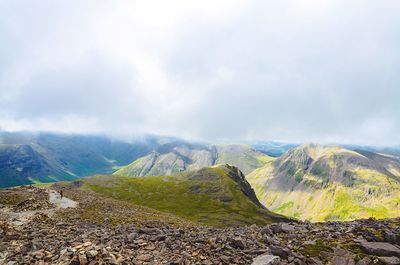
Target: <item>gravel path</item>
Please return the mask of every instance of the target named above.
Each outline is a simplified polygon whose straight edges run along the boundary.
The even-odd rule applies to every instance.
[[[53,190],[49,190],[49,201],[50,203],[55,205],[57,209],[58,208],[76,208],[78,204],[77,202],[70,199],[66,197],[61,197],[60,193],[57,193],[59,192]]]
[[[76,208],[78,204],[77,202],[65,197],[61,198],[61,195],[57,191],[53,190],[46,190],[49,196],[48,202],[50,207],[46,209],[38,209],[34,210],[26,209],[20,211],[16,211],[11,207],[0,207],[0,216],[4,217],[11,223],[17,226],[20,226],[27,223],[34,215],[39,214],[45,214],[51,217],[57,209]],[[34,200],[28,199],[25,204],[31,206],[36,203]]]

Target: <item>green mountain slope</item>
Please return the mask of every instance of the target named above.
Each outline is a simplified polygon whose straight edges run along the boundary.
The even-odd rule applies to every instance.
[[[134,161],[130,164],[121,168],[113,174],[115,175],[134,176],[146,176],[169,175],[183,171],[190,170],[194,170],[209,166],[228,163],[237,166],[246,174],[263,165],[273,158],[256,151],[249,146],[245,145],[219,145],[213,146],[199,145],[195,145],[183,142],[176,142],[174,143],[169,143],[160,147],[155,151]]]
[[[288,220],[282,216],[272,213],[262,206],[257,199],[253,190],[241,172],[235,167],[227,165],[223,166],[216,166],[169,176],[128,177],[116,176],[98,176],[83,179],[83,187],[97,192],[104,196],[108,196],[117,199],[152,208],[163,212],[167,212],[189,220],[211,225],[223,226],[227,225],[262,224]]]
[[[314,221],[337,220],[347,220],[359,218],[372,217],[380,218],[395,217],[400,215],[400,162],[398,158],[365,151],[352,151],[344,148],[332,146],[303,145],[289,151],[284,155],[249,174],[247,178],[254,189],[260,201],[271,210],[285,215]]]

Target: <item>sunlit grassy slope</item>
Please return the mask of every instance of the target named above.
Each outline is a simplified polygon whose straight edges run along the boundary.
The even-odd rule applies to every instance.
[[[84,188],[89,189],[106,196],[140,205],[146,206],[161,211],[171,213],[177,216],[193,221],[209,225],[224,226],[228,225],[259,224],[265,224],[280,220],[286,220],[281,216],[277,215],[260,206],[253,192],[253,198],[246,193],[251,194],[252,190],[248,190],[244,176],[237,172],[236,168],[228,166],[216,166],[195,171],[169,176],[128,177],[116,176],[99,176],[84,179]]]
[[[368,152],[357,152],[338,147],[327,147],[312,145],[304,145],[290,151],[282,157],[268,163],[263,167],[249,174],[247,178],[255,190],[260,201],[271,210],[288,216],[315,221],[340,220],[347,220],[370,217],[383,218],[400,216],[400,176],[399,172],[400,164],[397,158],[388,157]]]

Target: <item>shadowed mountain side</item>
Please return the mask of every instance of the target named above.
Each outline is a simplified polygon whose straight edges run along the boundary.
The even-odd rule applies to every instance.
[[[134,142],[129,142],[115,141],[107,137],[91,135],[75,135],[48,133],[14,133],[0,132],[0,187],[5,187],[43,182],[53,182],[63,180],[71,180],[83,176],[102,173],[107,174],[112,173],[118,167],[126,164],[135,159],[148,153],[158,145],[158,139],[153,138],[149,138]]]
[[[0,147],[0,187],[4,187],[27,184],[28,183],[34,183],[39,180],[45,182],[53,182],[59,180],[72,180],[77,178],[77,176],[71,172],[59,161],[41,151],[41,148],[35,144],[27,145],[29,144],[2,144]]]

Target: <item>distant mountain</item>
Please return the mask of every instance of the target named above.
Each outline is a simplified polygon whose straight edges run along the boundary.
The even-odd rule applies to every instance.
[[[147,136],[135,141],[128,141],[114,140],[106,136],[46,133],[20,133],[0,132],[0,187],[5,187],[44,182],[50,182],[75,179],[84,176],[99,174],[110,174],[121,168],[116,174],[129,175],[168,175],[185,170],[191,170],[222,163],[229,163],[237,166],[243,170],[246,174],[261,166],[271,158],[264,154],[256,151],[247,145],[221,145],[217,146],[187,142],[176,138],[170,137]]]
[[[204,167],[227,163],[237,166],[246,174],[263,165],[272,158],[264,154],[253,149],[247,145],[209,145],[193,144],[181,141],[179,142],[172,142],[162,145],[148,155],[144,156],[121,168],[113,174],[127,176],[146,176],[169,175],[182,171],[199,169]]]
[[[400,147],[380,147],[372,146],[352,145],[343,145],[343,147],[348,149],[355,150],[360,150],[372,152],[381,154],[386,155],[395,156],[400,158]]]
[[[378,218],[395,217],[400,215],[400,159],[394,156],[384,155],[362,150],[355,151],[336,146],[302,145],[289,151],[282,156],[249,174],[247,178],[254,189],[260,201],[271,210],[289,216],[315,221],[338,220],[346,220],[367,217],[374,217]]]
[[[82,179],[84,189],[90,189],[105,196],[145,206],[164,212],[170,213],[189,220],[206,224],[221,226],[251,224],[265,224],[280,221],[288,221],[288,219],[280,215],[272,213],[262,206],[256,197],[254,191],[246,180],[242,172],[236,167],[228,165],[221,165],[167,176],[126,177],[116,176],[99,176]]]
[[[77,176],[71,172],[69,172],[67,168],[61,164],[61,162],[47,156],[46,153],[42,153],[41,147],[35,144],[2,144],[0,147],[0,187],[5,187],[38,182],[53,182],[59,180],[71,180],[76,178]]]
[[[291,149],[298,146],[299,144],[288,143],[284,143],[271,141],[254,141],[247,143],[250,145],[256,150],[263,153],[273,157],[278,157],[282,155],[290,149]]]
[[[42,133],[35,134],[31,133],[16,133],[0,132],[0,187],[4,187],[29,184],[39,182],[50,182],[62,180],[69,180],[87,175],[112,173],[118,167],[126,164],[135,159],[148,153],[158,145],[157,139],[151,138],[131,143],[119,141],[115,141],[109,138],[101,136]]]

